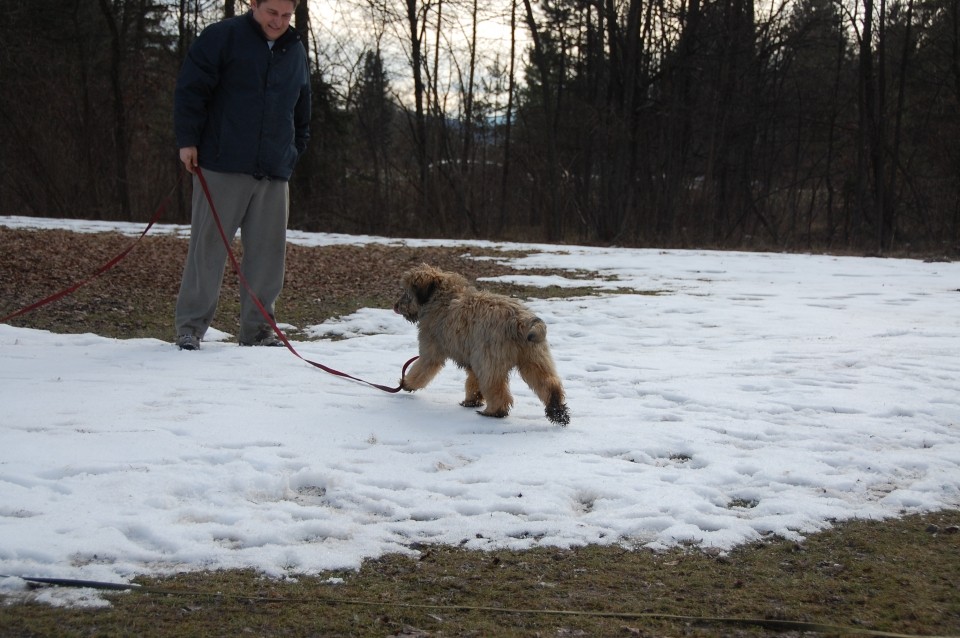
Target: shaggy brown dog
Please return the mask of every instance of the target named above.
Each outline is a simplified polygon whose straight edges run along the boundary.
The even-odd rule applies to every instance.
[[[463,407],[482,407],[486,401],[486,409],[477,412],[485,416],[506,417],[513,403],[509,388],[509,373],[516,367],[521,377],[546,406],[545,413],[549,421],[566,426],[570,419],[563,389],[546,340],[546,325],[518,301],[505,296],[477,290],[462,276],[424,264],[405,273],[402,279],[403,293],[394,306],[394,310],[419,327],[419,357],[401,382],[401,388],[411,392],[425,387],[450,359],[467,372]]]

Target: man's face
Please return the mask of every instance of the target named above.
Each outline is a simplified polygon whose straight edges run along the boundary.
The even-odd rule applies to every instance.
[[[289,26],[295,10],[294,0],[249,0],[253,16],[256,21],[261,27],[269,40],[275,40],[285,33]]]

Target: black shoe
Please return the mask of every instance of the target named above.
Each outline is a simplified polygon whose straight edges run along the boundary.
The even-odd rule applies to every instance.
[[[185,334],[177,337],[176,344],[180,350],[186,350],[191,351],[200,349],[200,339],[194,335],[190,334]]]
[[[244,346],[256,346],[279,347],[285,346],[284,342],[276,336],[272,329],[266,328],[261,328],[252,340],[239,340],[239,345]]]

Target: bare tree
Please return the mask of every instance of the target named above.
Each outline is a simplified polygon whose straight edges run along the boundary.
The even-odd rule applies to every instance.
[[[419,172],[419,191],[421,203],[420,209],[425,221],[426,212],[425,199],[428,186],[428,179],[427,130],[424,109],[425,87],[423,79],[422,30],[417,0],[406,0],[406,17],[409,29],[410,63],[414,81],[414,97],[415,107],[412,127],[415,156]]]
[[[523,0],[525,12],[525,21],[532,41],[533,49],[532,55],[535,68],[537,69],[544,129],[540,138],[546,157],[544,170],[545,176],[545,183],[541,189],[546,205],[547,237],[554,240],[558,239],[562,212],[561,206],[560,183],[561,168],[557,146],[557,118],[554,100],[556,95],[551,78],[550,66],[547,59],[547,54],[541,31],[536,19],[530,0]],[[531,225],[539,225],[541,222],[539,209],[531,208]]]
[[[508,73],[507,100],[504,117],[503,134],[503,145],[500,190],[500,206],[498,222],[496,228],[496,233],[503,233],[506,224],[508,196],[508,185],[511,174],[511,146],[513,126],[514,101],[516,89],[516,78],[515,67],[517,51],[517,0],[511,0],[510,5],[509,34],[510,39]]]
[[[310,19],[309,2],[304,0],[297,5],[295,12],[294,24],[295,28],[301,36],[301,41],[307,53],[307,59],[310,60]]]
[[[123,54],[124,45],[122,31],[114,14],[114,9],[107,0],[99,0],[99,4],[110,34],[110,55],[109,74],[113,100],[114,132],[114,142],[116,162],[115,187],[120,201],[121,213],[125,219],[132,219],[128,175],[128,143],[127,118],[122,81],[124,55]],[[130,0],[126,0],[120,6],[121,16],[128,15],[131,8]]]

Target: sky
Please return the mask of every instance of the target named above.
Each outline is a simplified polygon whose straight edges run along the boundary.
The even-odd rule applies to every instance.
[[[362,69],[363,54],[379,49],[384,61],[391,91],[402,102],[413,105],[413,78],[410,66],[410,36],[405,4],[377,5],[336,0],[310,0],[311,28],[315,37],[312,44],[320,54],[318,58],[325,80],[344,91],[356,81],[356,76]],[[451,109],[460,102],[460,87],[467,84],[470,53],[468,45],[474,39],[472,5],[453,3],[432,6],[427,13],[422,35],[423,52],[436,72],[436,81],[441,100]],[[498,65],[503,72],[509,69],[510,45],[510,3],[481,3],[477,5],[476,44],[476,76],[474,90],[496,108],[505,108],[506,97],[481,84],[481,78],[493,84],[491,67]],[[529,45],[522,6],[519,5],[516,19],[516,74],[521,77],[525,48]],[[438,6],[442,15],[443,29],[439,44],[442,53],[436,59],[432,56],[437,44],[436,27]],[[499,91],[505,93],[507,81],[501,77]]]
[[[437,543],[479,550],[611,545],[658,550],[684,545],[721,552],[774,537],[797,540],[848,519],[881,519],[960,506],[960,263],[876,258],[445,241],[469,254],[477,246],[504,250],[497,260],[521,271],[502,280],[534,286],[595,287],[595,296],[525,300],[548,325],[548,340],[567,394],[572,423],[566,428],[549,423],[538,400],[516,375],[510,380],[516,404],[508,417],[493,420],[461,406],[464,374],[451,364],[423,391],[393,394],[325,373],[280,348],[242,348],[215,326],[198,352],[180,351],[168,341],[54,333],[0,325],[0,596],[74,605],[108,605],[91,590],[27,589],[22,576],[129,582],[138,575],[166,575],[186,571],[247,568],[278,578],[360,567],[363,560]],[[417,353],[416,327],[386,308],[367,308],[302,330],[343,339],[292,342],[302,356],[375,383],[396,386],[403,363]],[[0,216],[0,226],[140,233],[139,225]],[[442,242],[291,232],[290,242],[311,246],[338,244],[435,245]],[[186,226],[160,226],[150,233],[188,234]],[[529,269],[554,269],[557,275],[523,274]]]

